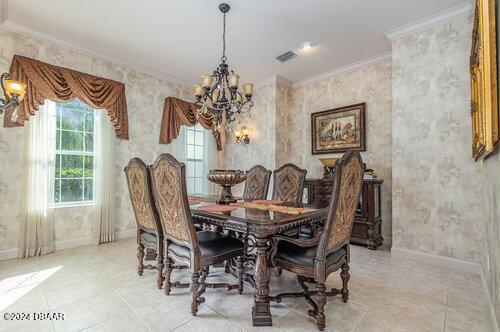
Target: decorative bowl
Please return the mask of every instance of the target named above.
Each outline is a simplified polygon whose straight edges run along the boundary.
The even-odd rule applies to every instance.
[[[231,187],[244,181],[245,181],[246,177],[245,173],[240,170],[211,170],[207,176],[207,178],[209,181],[219,185],[223,188],[220,196],[217,201],[217,203],[222,204],[226,204],[233,203],[237,201],[233,196],[231,192]]]

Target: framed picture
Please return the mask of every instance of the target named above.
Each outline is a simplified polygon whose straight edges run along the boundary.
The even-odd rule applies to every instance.
[[[366,151],[365,138],[365,103],[353,105],[344,107],[315,113],[311,114],[311,126],[312,154],[319,154],[343,152],[350,150]]]
[[[498,73],[497,68],[496,45],[495,14],[495,0],[476,0],[476,4],[470,61],[471,91],[472,140],[472,156],[477,161],[485,157],[489,154],[494,151],[494,147],[499,139],[499,119],[497,77]]]

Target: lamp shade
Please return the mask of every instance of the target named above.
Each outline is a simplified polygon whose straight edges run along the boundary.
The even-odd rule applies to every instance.
[[[18,95],[18,100],[20,101],[24,98],[26,91],[27,85],[24,83],[18,81],[10,80],[5,80],[5,93],[7,98],[10,99],[14,96],[11,95],[15,94]]]

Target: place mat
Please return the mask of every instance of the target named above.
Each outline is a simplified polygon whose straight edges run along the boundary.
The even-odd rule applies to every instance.
[[[188,197],[188,202],[190,205],[194,204],[198,204],[202,202],[202,200],[200,198],[196,197]]]
[[[203,205],[205,206],[201,206],[197,207],[197,210],[208,212],[227,212],[232,211],[237,209],[237,207],[236,206],[228,205]]]
[[[261,204],[266,204],[271,205],[280,204],[284,202],[280,200],[279,200],[253,200],[252,203]]]
[[[258,204],[251,202],[247,202],[245,203],[231,203],[230,206],[255,209],[272,211],[281,213],[294,214],[300,214],[312,211],[311,209],[283,206],[279,205],[267,204]]]

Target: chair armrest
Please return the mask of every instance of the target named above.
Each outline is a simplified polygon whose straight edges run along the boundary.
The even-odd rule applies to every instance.
[[[275,267],[274,258],[277,252],[278,246],[281,241],[283,241],[291,243],[301,247],[312,247],[318,244],[321,237],[322,231],[318,231],[316,235],[312,238],[308,239],[300,239],[286,236],[278,235],[272,237],[272,247],[269,253],[268,259],[271,266]]]

